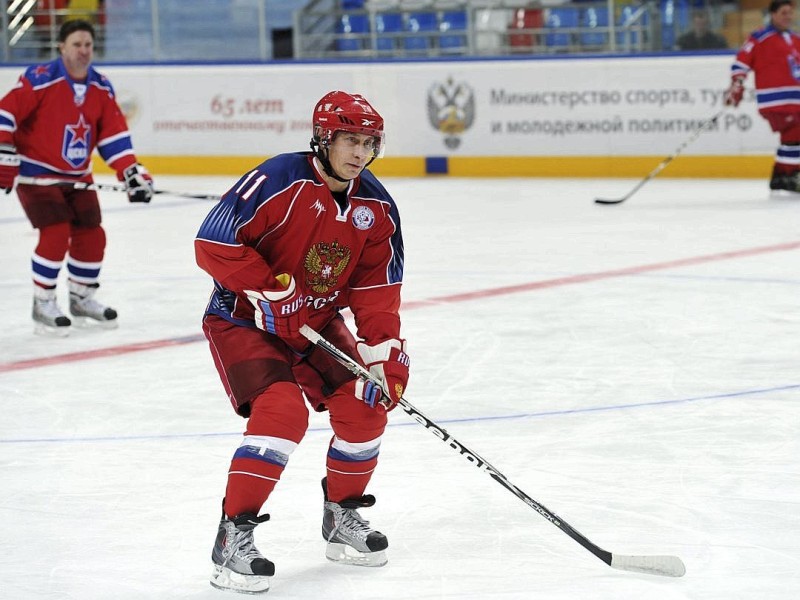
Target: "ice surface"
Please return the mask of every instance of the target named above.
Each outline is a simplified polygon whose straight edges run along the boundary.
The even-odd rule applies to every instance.
[[[510,481],[607,551],[622,554],[675,554],[685,561],[688,573],[678,580],[612,570],[400,411],[392,413],[371,491],[379,502],[364,515],[390,538],[389,565],[379,569],[350,568],[327,562],[320,533],[322,502],[319,486],[330,431],[324,415],[313,415],[308,435],[293,456],[278,488],[265,507],[273,519],[255,530],[259,548],[278,566],[269,597],[292,599],[618,599],[796,600],[800,589],[800,199],[769,199],[765,181],[655,179],[621,206],[596,206],[595,196],[621,197],[637,182],[630,180],[386,179],[401,211],[406,248],[403,325],[414,363],[406,398],[506,475]],[[198,328],[211,282],[194,264],[192,238],[212,203],[161,195],[149,205],[129,205],[123,193],[101,194],[109,242],[99,299],[120,311],[119,330],[75,332],[64,340],[32,335],[30,253],[37,240],[12,193],[0,201],[0,284],[6,317],[0,350],[0,480],[3,494],[0,503],[0,597],[12,599],[216,599],[240,597],[209,587],[210,555],[229,461],[245,424],[231,411]],[[156,177],[161,189],[222,193],[236,178]]]

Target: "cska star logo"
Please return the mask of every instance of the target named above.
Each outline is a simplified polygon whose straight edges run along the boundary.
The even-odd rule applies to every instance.
[[[62,148],[62,158],[74,168],[77,169],[84,165],[89,158],[91,145],[91,126],[85,123],[82,113],[77,123],[65,126]]]
[[[304,261],[304,266],[306,270],[306,280],[309,287],[316,292],[322,294],[327,293],[338,284],[338,280],[349,263],[351,252],[349,248],[340,246],[339,242],[335,240],[330,244],[323,242],[316,244],[309,249]]]

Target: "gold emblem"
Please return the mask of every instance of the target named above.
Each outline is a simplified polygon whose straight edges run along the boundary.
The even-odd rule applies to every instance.
[[[396,382],[395,386],[395,390],[396,398],[399,399],[402,397],[404,389],[402,384]]]
[[[428,92],[427,105],[429,121],[433,128],[441,132],[444,136],[444,144],[451,150],[455,150],[461,145],[461,135],[474,124],[476,110],[474,92],[468,84],[462,81],[457,82],[449,76],[446,82],[433,84]]]
[[[345,270],[349,262],[351,253],[349,248],[341,246],[337,240],[330,243],[321,242],[311,247],[306,256],[304,262],[308,287],[317,293],[324,294],[337,285],[338,279]]]

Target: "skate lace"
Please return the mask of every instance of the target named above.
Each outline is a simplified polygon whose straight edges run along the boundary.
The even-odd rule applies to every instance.
[[[41,299],[36,298],[36,308],[38,313],[44,317],[54,319],[64,315],[59,306],[55,298]]]
[[[245,559],[251,562],[256,559],[263,558],[259,550],[255,547],[253,534],[252,530],[242,530],[236,529],[228,546],[230,550],[224,560],[223,567],[235,556],[241,559]]]
[[[100,303],[91,296],[88,296],[77,300],[76,299],[75,304],[83,311],[90,313],[95,313],[102,314],[106,308],[103,304]]]
[[[342,512],[341,520],[336,525],[333,529],[329,537],[329,541],[334,537],[337,532],[341,531],[347,535],[353,536],[364,540],[372,531],[368,521],[361,516],[356,509],[348,509],[344,508]]]

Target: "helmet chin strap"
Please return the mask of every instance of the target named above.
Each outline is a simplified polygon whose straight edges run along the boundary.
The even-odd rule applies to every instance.
[[[323,150],[322,146],[316,141],[312,140],[310,145],[312,150],[322,166],[325,173],[330,177],[340,182],[348,183],[352,180],[341,178],[334,170],[328,158],[328,154],[327,149]]]
[[[311,139],[310,146],[314,154],[320,162],[326,175],[331,177],[340,182],[347,183],[353,180],[340,177],[334,170],[328,158],[328,150],[321,145],[316,139]],[[375,160],[376,156],[373,154],[372,158],[364,165],[364,170]]]

